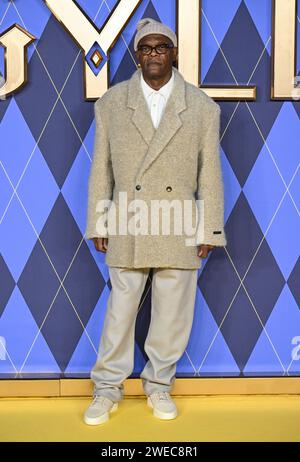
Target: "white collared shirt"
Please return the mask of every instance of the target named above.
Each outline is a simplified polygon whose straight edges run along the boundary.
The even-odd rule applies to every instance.
[[[168,82],[164,85],[157,91],[150,87],[144,79],[141,71],[141,85],[150,113],[154,127],[157,128],[159,124],[166,105],[168,99],[172,90],[174,82],[174,70],[172,70],[172,75]]]

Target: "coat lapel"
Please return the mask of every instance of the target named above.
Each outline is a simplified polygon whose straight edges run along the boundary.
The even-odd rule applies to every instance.
[[[177,132],[182,125],[182,120],[179,115],[183,110],[187,108],[185,96],[185,82],[183,77],[175,67],[173,67],[174,73],[174,85],[171,93],[169,97],[159,125],[156,130],[153,125],[150,113],[142,89],[140,82],[141,73],[141,69],[137,69],[129,80],[127,106],[134,110],[131,119],[133,123],[141,134],[148,146],[148,149],[142,163],[136,180],[138,180],[149,167],[153,161],[157,158],[167,144]]]

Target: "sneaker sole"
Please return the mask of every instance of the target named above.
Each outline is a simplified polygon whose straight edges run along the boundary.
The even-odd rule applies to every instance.
[[[115,412],[118,408],[118,403],[114,403],[114,404],[111,409],[100,416],[96,418],[92,418],[90,417],[84,416],[84,422],[88,425],[98,425],[107,422],[109,419],[109,413],[111,412]]]
[[[147,405],[151,408],[153,409],[153,415],[158,418],[164,420],[168,420],[175,419],[178,415],[177,409],[171,412],[163,412],[158,410],[154,408],[150,398],[149,396],[147,399]]]

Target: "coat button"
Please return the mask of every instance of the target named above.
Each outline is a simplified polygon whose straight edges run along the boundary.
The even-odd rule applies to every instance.
[[[141,185],[137,184],[139,185],[136,185],[136,190],[140,190],[141,189]]]
[[[172,191],[172,187],[171,186],[167,186],[166,189],[168,192]]]

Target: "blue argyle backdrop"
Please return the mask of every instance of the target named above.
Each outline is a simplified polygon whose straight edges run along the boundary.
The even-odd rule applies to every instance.
[[[28,48],[28,83],[20,90],[0,101],[0,218],[1,222],[0,247],[0,376],[87,377],[95,362],[111,286],[104,254],[96,252],[92,242],[85,240],[88,177],[91,166],[95,128],[93,101],[84,101],[82,52],[41,0],[0,0],[0,33],[16,22],[37,38]],[[201,28],[202,45],[201,80],[202,84],[257,85],[256,102],[219,102],[222,112],[220,150],[225,189],[225,227],[228,239],[227,247],[217,249],[205,260],[199,274],[194,321],[188,346],[177,364],[177,376],[246,376],[299,375],[300,367],[300,284],[300,229],[299,220],[300,198],[300,101],[270,101],[271,39],[272,0],[203,0]],[[166,23],[176,31],[176,0],[144,0],[129,21],[110,55],[110,86],[129,78],[136,68],[133,45],[136,23],[143,17],[152,17]],[[143,348],[151,316],[151,272],[140,303],[136,324],[135,363],[132,377],[138,376],[148,359]],[[79,0],[78,4],[100,29],[115,5],[116,0]],[[297,74],[300,68],[299,11],[298,7],[297,30]],[[4,76],[4,49],[0,46],[0,73]]]

